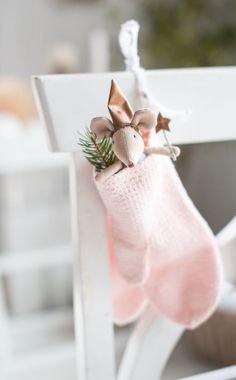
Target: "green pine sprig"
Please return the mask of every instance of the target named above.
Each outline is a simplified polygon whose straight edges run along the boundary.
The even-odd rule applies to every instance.
[[[79,139],[79,144],[82,148],[82,150],[87,160],[95,167],[97,172],[101,172],[101,171],[114,163],[116,157],[112,149],[112,140],[108,137],[103,137],[103,140],[98,141],[96,134],[92,132],[88,127],[85,132]]]

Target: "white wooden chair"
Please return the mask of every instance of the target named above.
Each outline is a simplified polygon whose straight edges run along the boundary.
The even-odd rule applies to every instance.
[[[111,312],[110,287],[105,215],[104,208],[92,181],[91,167],[84,157],[78,144],[78,132],[83,132],[85,127],[88,126],[92,117],[105,114],[111,78],[116,79],[130,101],[134,100],[135,79],[132,73],[126,72],[97,74],[84,74],[61,76],[38,76],[33,79],[38,105],[45,123],[48,140],[52,151],[57,152],[68,152],[71,156],[70,181],[74,253],[74,301],[75,323],[77,346],[78,380],[145,380],[155,380],[159,378],[173,349],[183,332],[183,328],[159,316],[154,315],[150,309],[146,310],[131,335],[117,375],[115,369],[114,340]],[[226,68],[182,69],[147,71],[147,82],[151,93],[165,104],[176,109],[184,107],[191,110],[192,116],[186,124],[176,122],[171,134],[171,143],[182,144],[231,140],[236,139],[236,118],[234,89],[236,85],[236,67]],[[236,379],[236,365],[204,375],[192,376],[189,380]]]

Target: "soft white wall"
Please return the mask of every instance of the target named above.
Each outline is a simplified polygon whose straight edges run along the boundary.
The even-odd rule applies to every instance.
[[[84,71],[88,71],[89,55],[88,42],[90,34],[94,29],[102,27],[106,29],[110,30],[111,34],[119,31],[119,23],[125,20],[132,15],[129,4],[126,13],[127,6],[122,6],[125,0],[101,0],[90,2],[75,2],[63,0],[0,0],[0,73],[11,73],[23,76],[27,78],[32,74],[45,72],[47,69],[46,65],[48,53],[54,43],[62,41],[68,41],[73,43],[78,47],[80,55],[80,68]]]
[[[103,11],[103,7],[95,6],[67,6],[59,1],[53,0],[6,0],[0,2],[0,72],[14,73],[28,77],[33,73],[40,73],[46,70],[46,62],[48,53],[53,44],[58,41],[70,41],[79,47],[84,52],[81,55],[81,64],[83,68],[87,65],[86,55],[87,41],[91,27],[96,27],[100,22]]]

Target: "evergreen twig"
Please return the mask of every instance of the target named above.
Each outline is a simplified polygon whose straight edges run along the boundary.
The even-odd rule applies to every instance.
[[[115,159],[115,155],[112,149],[112,143],[110,137],[105,137],[100,141],[98,141],[96,134],[92,132],[88,127],[85,132],[79,139],[79,144],[82,148],[82,150],[87,160],[95,167],[97,172],[100,172],[107,167],[114,163]]]

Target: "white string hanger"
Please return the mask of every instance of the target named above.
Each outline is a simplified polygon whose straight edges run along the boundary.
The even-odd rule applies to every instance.
[[[174,110],[167,107],[160,102],[152,96],[148,89],[146,77],[146,72],[144,68],[140,64],[140,58],[138,52],[138,35],[140,27],[138,22],[134,20],[129,20],[121,25],[119,36],[119,45],[125,62],[126,70],[134,73],[136,81],[137,90],[141,104],[149,107],[155,111],[159,112],[167,117],[171,119],[179,119],[183,122],[187,122],[190,116],[191,111],[178,110]],[[171,152],[171,159],[176,160],[173,148],[169,142],[166,134],[165,130],[162,129],[165,141]]]

